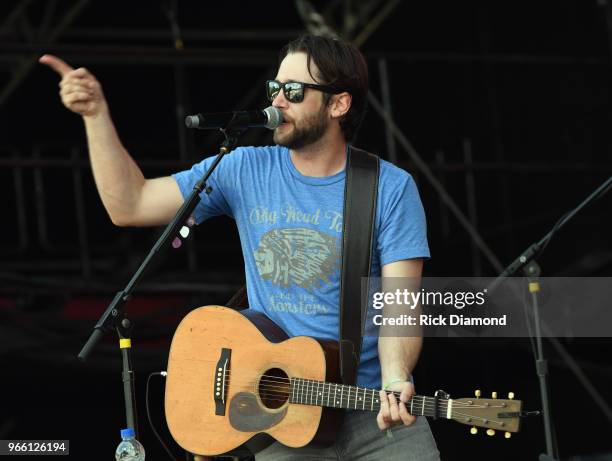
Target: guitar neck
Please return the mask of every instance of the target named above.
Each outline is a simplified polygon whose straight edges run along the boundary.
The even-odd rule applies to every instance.
[[[370,411],[379,411],[380,405],[379,390],[360,387],[299,378],[291,378],[289,402],[294,404],[309,405],[343,409]],[[449,403],[453,400],[418,395],[414,395],[406,405],[411,414],[434,417],[451,417],[448,415]]]

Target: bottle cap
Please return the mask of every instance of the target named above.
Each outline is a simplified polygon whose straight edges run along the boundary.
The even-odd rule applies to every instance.
[[[135,436],[135,432],[133,428],[127,428],[121,430],[121,436],[123,439],[130,438],[134,438]]]

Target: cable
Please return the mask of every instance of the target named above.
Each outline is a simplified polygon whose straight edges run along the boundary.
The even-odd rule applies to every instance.
[[[155,372],[148,375],[146,386],[146,392],[145,397],[146,411],[149,424],[153,432],[158,439],[160,443],[170,457],[174,461],[178,461],[175,457],[164,442],[153,424],[150,411],[149,399],[149,395],[150,381],[153,376],[162,376],[166,378],[167,374],[166,370],[161,372]]]

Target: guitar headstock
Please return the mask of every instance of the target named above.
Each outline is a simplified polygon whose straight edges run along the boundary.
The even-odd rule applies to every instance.
[[[475,435],[478,431],[477,427],[487,428],[487,435],[493,436],[496,430],[505,431],[505,437],[510,439],[511,433],[519,431],[520,423],[520,415],[522,407],[522,402],[518,400],[514,400],[514,394],[510,392],[507,399],[497,399],[497,392],[492,392],[491,398],[480,398],[480,390],[475,390],[475,398],[467,398],[453,399],[450,414],[450,418],[460,423],[472,426],[470,433]]]

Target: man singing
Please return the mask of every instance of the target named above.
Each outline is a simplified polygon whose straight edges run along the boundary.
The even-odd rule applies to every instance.
[[[287,44],[281,51],[278,71],[274,79],[266,82],[265,88],[269,102],[283,113],[284,123],[274,130],[274,146],[237,148],[223,159],[208,181],[214,192],[205,195],[193,214],[197,224],[215,215],[231,215],[238,227],[244,259],[250,308],[265,314],[291,336],[302,335],[338,340],[341,244],[345,173],[348,145],[353,139],[365,113],[368,84],[366,60],[354,46],[342,40],[306,35]],[[381,408],[375,419],[368,412],[348,411],[334,445],[324,448],[288,448],[277,442],[256,455],[257,460],[358,459],[411,460],[436,460],[440,457],[426,419],[412,417],[406,406],[414,392],[411,376],[421,350],[422,339],[408,336],[384,337],[365,336],[363,342],[356,385],[380,390]],[[83,67],[75,70],[55,56],[45,55],[39,60],[61,74],[61,100],[67,108],[83,116],[94,177],[105,208],[114,224],[121,226],[161,225],[169,222],[213,160],[211,156],[188,170],[165,177],[147,180],[118,137],[99,81]],[[420,278],[424,259],[429,256],[424,213],[415,183],[408,173],[381,159],[370,276]]]

